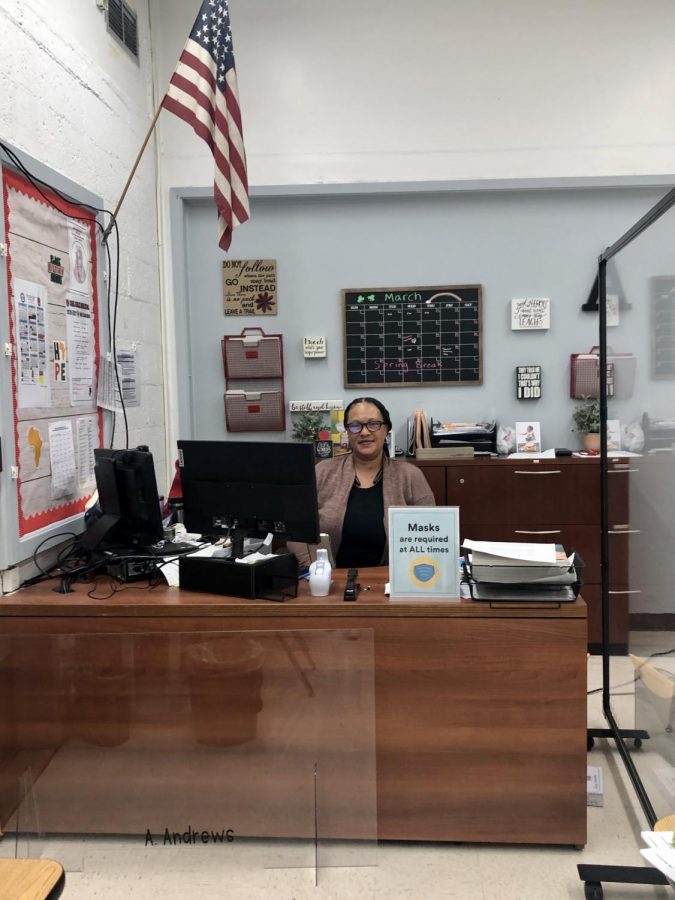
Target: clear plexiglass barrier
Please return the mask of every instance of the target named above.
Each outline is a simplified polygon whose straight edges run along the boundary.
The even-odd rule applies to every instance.
[[[93,888],[100,873],[102,891],[119,877],[133,885],[141,878],[149,891],[176,890],[179,873],[222,872],[223,882],[244,870],[264,895],[275,868],[299,868],[321,888],[321,869],[376,866],[377,829],[373,655],[373,635],[370,629],[26,636],[0,637],[0,828],[0,857],[48,857],[58,859],[69,873],[86,872]]]
[[[674,813],[675,719],[675,209],[671,206],[631,242],[620,248],[607,263],[607,356],[611,386],[608,392],[608,509],[610,689],[613,714],[620,729],[629,733],[624,740],[657,818]],[[618,458],[611,456],[615,447],[623,452]]]

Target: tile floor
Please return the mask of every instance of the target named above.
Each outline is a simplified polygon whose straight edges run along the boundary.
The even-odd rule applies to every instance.
[[[313,848],[301,846],[283,848],[252,840],[235,842],[216,851],[198,846],[181,852],[142,846],[136,841],[109,838],[92,841],[47,842],[42,848],[44,855],[62,860],[68,870],[63,900],[156,900],[268,900],[375,900],[452,900],[562,900],[585,897],[576,869],[577,863],[642,865],[640,832],[647,826],[617,752],[609,741],[599,740],[589,757],[589,764],[602,766],[604,779],[604,807],[588,809],[588,845],[581,851],[564,848],[423,844],[382,844],[372,855],[377,865],[321,869],[316,883],[312,866]],[[618,685],[616,702],[623,705],[621,727],[628,727],[634,708],[629,661],[625,659],[612,665],[612,681]],[[651,900],[672,896],[671,888],[605,885],[604,900]],[[600,694],[589,694],[589,727],[604,727]],[[598,657],[589,658],[589,691],[601,685],[601,663]],[[14,855],[15,848],[7,837],[0,844],[0,856]],[[268,868],[282,863],[295,864],[299,868]],[[17,848],[25,856],[26,846]]]

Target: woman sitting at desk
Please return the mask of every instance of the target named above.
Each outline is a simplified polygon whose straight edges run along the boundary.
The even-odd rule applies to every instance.
[[[386,437],[392,426],[388,411],[378,400],[368,397],[354,399],[346,408],[344,417],[351,453],[318,463],[316,469],[320,530],[329,535],[337,568],[376,566],[387,563],[388,539],[388,509],[392,506],[435,506],[435,500],[422,471],[410,463],[389,459]],[[309,557],[302,544],[291,548],[301,564],[309,564]]]

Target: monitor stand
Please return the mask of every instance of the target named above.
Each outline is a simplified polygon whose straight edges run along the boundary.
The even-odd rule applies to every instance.
[[[86,529],[80,536],[80,544],[84,549],[92,551],[96,549],[104,542],[106,538],[120,520],[120,516],[112,514],[105,513],[87,523]]]

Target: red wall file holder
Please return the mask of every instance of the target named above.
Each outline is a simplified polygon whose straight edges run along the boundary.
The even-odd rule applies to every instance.
[[[244,328],[240,335],[222,337],[222,350],[226,387],[224,398],[226,429],[233,432],[285,431],[284,377],[283,368],[283,339],[281,334],[267,335],[259,328]]]
[[[235,432],[252,432],[285,430],[285,415],[283,393],[277,390],[261,391],[227,390],[224,397],[226,426],[228,431]]]
[[[570,361],[570,395],[572,399],[596,398],[600,397],[600,381],[599,348],[593,346],[588,353],[578,354],[580,353],[571,354]],[[612,363],[608,361],[607,370],[607,395],[611,397],[613,393],[614,368]]]
[[[283,340],[281,334],[267,335],[260,328],[245,328],[239,336],[224,336],[222,340],[223,361],[226,381],[235,380],[267,378],[283,379]]]

